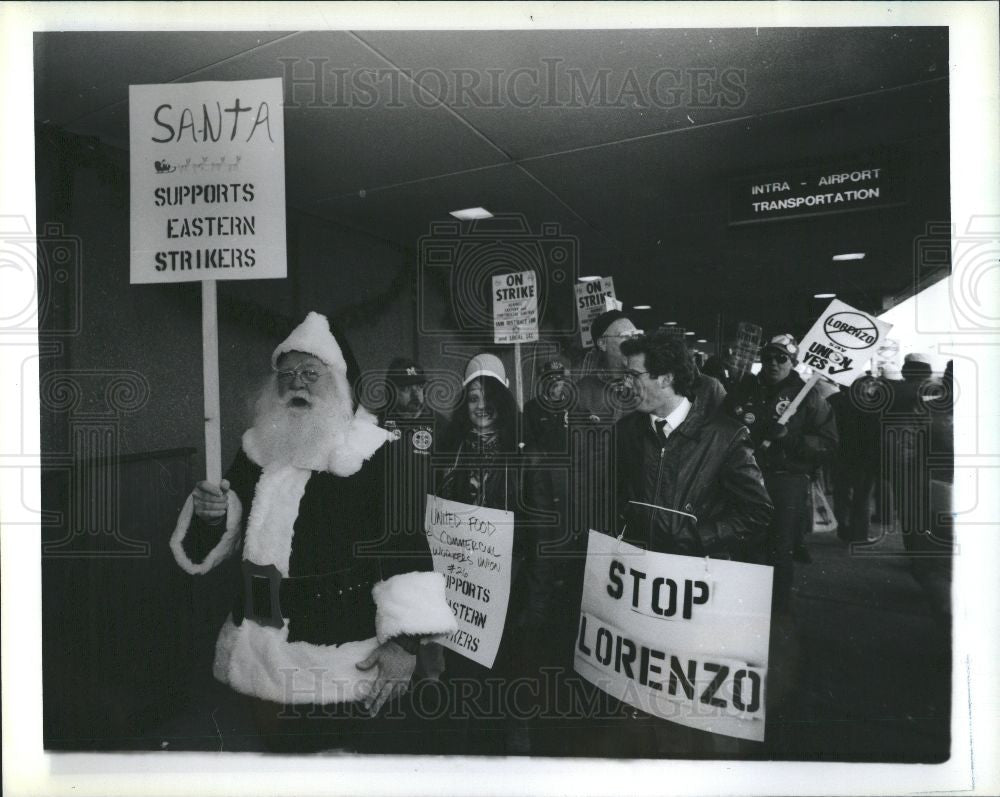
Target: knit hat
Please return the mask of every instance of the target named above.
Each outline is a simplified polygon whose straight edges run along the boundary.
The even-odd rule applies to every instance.
[[[592,340],[595,346],[600,338],[603,336],[612,323],[620,319],[628,319],[628,316],[620,310],[610,310],[598,316],[593,322],[590,329]]]
[[[325,316],[315,312],[310,312],[299,326],[295,328],[285,340],[275,348],[271,358],[272,367],[276,369],[278,360],[285,353],[296,351],[315,356],[334,371],[346,374],[347,366],[339,344],[330,331],[328,320]]]
[[[467,386],[473,380],[482,376],[492,377],[502,383],[506,387],[510,388],[503,364],[497,356],[487,353],[482,353],[473,357],[467,365],[463,387]]]

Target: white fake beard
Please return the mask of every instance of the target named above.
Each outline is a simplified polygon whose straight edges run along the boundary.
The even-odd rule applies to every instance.
[[[350,404],[336,395],[323,399],[314,395],[307,397],[310,403],[308,407],[294,407],[291,402],[298,396],[307,396],[303,393],[292,394],[281,400],[273,387],[269,386],[259,400],[253,428],[259,464],[263,466],[289,465],[310,470],[326,470],[336,447],[342,442],[352,418]]]

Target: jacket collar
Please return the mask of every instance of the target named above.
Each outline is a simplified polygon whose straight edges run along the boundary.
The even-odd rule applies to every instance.
[[[680,434],[691,439],[698,439],[702,428],[707,421],[709,416],[707,405],[707,396],[706,392],[707,386],[702,379],[695,387],[695,392],[693,398],[689,399],[692,404],[685,420],[671,432],[671,437]],[[656,435],[651,425],[649,413],[632,413],[632,421],[638,423],[652,438]]]

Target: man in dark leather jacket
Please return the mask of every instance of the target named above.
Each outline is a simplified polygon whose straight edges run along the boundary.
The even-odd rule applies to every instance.
[[[700,379],[683,341],[664,332],[627,340],[621,348],[627,359],[626,379],[633,387],[639,402],[637,411],[619,421],[616,431],[616,461],[620,515],[627,525],[625,536],[657,552],[744,560],[757,558],[752,553],[763,539],[773,509],[749,444],[748,431],[740,424],[716,411],[707,391],[695,390]]]
[[[717,380],[699,375],[682,340],[669,332],[661,331],[627,340],[621,346],[626,359],[625,384],[634,394],[637,410],[618,421],[614,429],[616,492],[620,523],[624,524],[624,538],[633,544],[661,553],[744,560],[763,541],[772,507],[750,447],[746,428],[720,412],[722,389]],[[612,700],[600,722],[588,723],[584,744],[590,755],[601,756],[644,753],[675,757],[741,755],[746,742],[668,722]]]

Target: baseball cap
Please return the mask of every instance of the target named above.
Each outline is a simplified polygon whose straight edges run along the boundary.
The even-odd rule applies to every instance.
[[[387,379],[395,385],[400,387],[417,384],[424,384],[427,380],[423,368],[414,360],[402,357],[396,357],[390,363],[387,372]]]
[[[763,347],[762,351],[775,351],[786,355],[795,361],[799,352],[799,348],[797,342],[793,336],[786,333],[776,335],[769,339]]]
[[[510,388],[503,364],[497,356],[489,353],[481,353],[470,359],[466,369],[463,387],[467,386],[470,382],[479,377],[484,376],[491,377],[502,383],[506,387]]]
[[[550,356],[542,360],[539,364],[537,370],[539,376],[542,377],[552,374],[562,374],[569,370],[569,364],[560,356]]]

